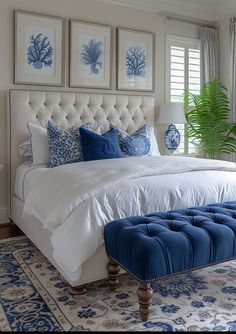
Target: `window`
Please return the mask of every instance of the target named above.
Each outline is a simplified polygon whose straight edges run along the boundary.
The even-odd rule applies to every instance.
[[[183,102],[183,96],[185,89],[195,94],[198,94],[200,90],[200,41],[198,40],[175,36],[167,35],[166,42],[166,102]],[[187,124],[176,124],[176,126],[180,132],[181,136],[181,142],[178,148],[175,152],[177,154],[193,154],[197,153],[197,146],[189,142],[185,136]]]

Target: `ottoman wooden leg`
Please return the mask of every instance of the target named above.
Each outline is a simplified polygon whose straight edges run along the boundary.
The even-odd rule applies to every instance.
[[[139,308],[140,315],[143,322],[147,321],[149,316],[149,312],[151,307],[153,294],[153,290],[150,285],[150,283],[140,283],[140,285],[137,291],[137,294],[139,302],[140,307]]]
[[[118,286],[119,281],[118,279],[120,268],[120,267],[116,262],[111,259],[109,259],[109,263],[107,265],[108,276],[109,282],[110,291],[115,291],[115,290]]]

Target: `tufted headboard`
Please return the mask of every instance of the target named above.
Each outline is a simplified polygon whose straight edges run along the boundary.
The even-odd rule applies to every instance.
[[[64,128],[70,131],[84,123],[91,122],[93,129],[100,125],[108,125],[111,123],[131,133],[138,129],[143,123],[148,123],[154,126],[154,97],[150,96],[135,96],[104,94],[96,94],[68,92],[38,91],[16,90],[11,90],[9,94],[10,96],[10,117],[9,121],[10,125],[9,140],[9,155],[11,194],[12,196],[14,193],[15,172],[18,165],[24,160],[19,154],[18,148],[19,144],[30,138],[27,127],[27,122],[35,123],[46,128],[48,120],[52,120]]]

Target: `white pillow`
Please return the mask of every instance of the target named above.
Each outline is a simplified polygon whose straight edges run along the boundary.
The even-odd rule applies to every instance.
[[[150,126],[149,128],[150,134],[150,139],[152,156],[161,156],[158,145],[157,140],[155,133],[155,129],[154,128]]]
[[[32,150],[32,165],[44,165],[48,163],[48,142],[47,129],[32,123],[27,123],[28,129],[30,133],[31,146]]]
[[[109,131],[110,129],[110,124],[105,124],[103,125],[99,125],[96,129],[92,130],[94,133],[101,135]]]

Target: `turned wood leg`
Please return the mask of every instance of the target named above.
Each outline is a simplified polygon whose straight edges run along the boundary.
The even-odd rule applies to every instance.
[[[118,286],[119,282],[118,278],[120,269],[120,266],[114,261],[110,259],[109,258],[109,263],[107,265],[108,276],[109,282],[110,291],[115,291],[115,290]]]
[[[85,283],[84,285],[76,286],[74,287],[70,286],[69,291],[70,294],[73,295],[81,295],[86,293],[87,291],[87,286]]]
[[[150,285],[150,283],[140,283],[137,293],[138,298],[140,307],[139,308],[140,315],[143,322],[147,321],[149,316],[149,312],[151,307],[153,294],[153,290]]]

